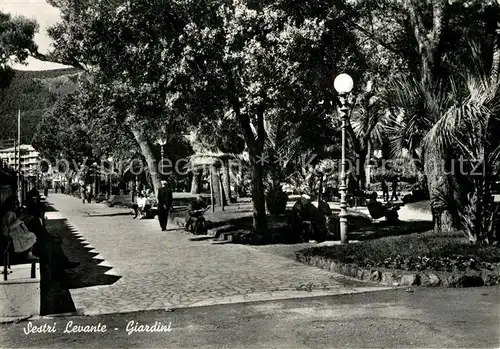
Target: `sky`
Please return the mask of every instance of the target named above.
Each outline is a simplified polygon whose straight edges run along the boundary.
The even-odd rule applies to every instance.
[[[59,10],[47,4],[45,0],[0,0],[0,11],[14,15],[21,15],[28,18],[35,19],[39,25],[39,31],[35,36],[35,41],[38,46],[41,53],[45,53],[51,48],[51,41],[47,33],[47,28],[59,21],[60,17]],[[21,70],[43,70],[64,68],[63,65],[39,61],[30,57],[27,61],[28,65],[13,65],[13,68]]]

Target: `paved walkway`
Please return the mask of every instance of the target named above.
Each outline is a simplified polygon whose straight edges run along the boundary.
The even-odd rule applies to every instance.
[[[125,215],[130,209],[106,207],[102,204],[83,204],[78,199],[60,194],[51,194],[47,201],[59,212],[47,212],[48,218],[66,218],[78,237],[98,254],[93,258],[105,260],[102,264],[113,268],[105,273],[121,276],[119,280],[110,285],[89,287],[70,290],[76,309],[83,309],[84,314],[98,314],[230,303],[248,301],[279,299],[382,290],[387,288],[348,279],[340,275],[317,268],[304,265],[291,259],[274,255],[243,245],[216,243],[210,240],[200,241],[189,240],[193,237],[169,225],[169,231],[161,233],[157,220],[133,220],[131,215]]]

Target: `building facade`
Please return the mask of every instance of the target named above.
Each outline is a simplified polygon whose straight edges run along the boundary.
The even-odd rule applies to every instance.
[[[20,148],[20,159],[20,171],[26,174],[35,173],[38,167],[39,161],[39,152],[36,151],[32,145],[26,145],[22,144]],[[16,163],[16,149],[13,147],[9,148],[3,149],[0,150],[0,159],[4,161],[11,166],[14,167]]]

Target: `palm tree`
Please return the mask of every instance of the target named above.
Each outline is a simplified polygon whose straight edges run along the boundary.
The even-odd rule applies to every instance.
[[[390,135],[393,154],[397,154],[403,149],[408,149],[414,157],[422,161],[429,189],[436,231],[461,229],[465,231],[471,242],[488,243],[492,239],[493,223],[496,214],[492,209],[490,190],[490,183],[496,171],[494,164],[499,154],[499,141],[494,139],[494,129],[498,127],[500,92],[498,78],[494,79],[484,70],[476,50],[472,50],[477,61],[476,69],[457,73],[445,83],[441,83],[433,90],[426,89],[418,80],[395,80],[384,95],[396,122],[388,131]],[[477,166],[482,170],[477,173]]]
[[[353,149],[357,156],[358,178],[360,188],[364,189],[366,185],[366,161],[371,159],[371,150],[375,146],[382,144],[387,130],[393,121],[392,116],[387,110],[385,101],[379,97],[369,81],[366,91],[360,94],[352,111],[351,121],[348,125],[347,131],[350,133]]]

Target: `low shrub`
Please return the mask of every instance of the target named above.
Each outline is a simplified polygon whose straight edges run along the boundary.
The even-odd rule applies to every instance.
[[[389,237],[353,244],[315,248],[300,252],[305,255],[325,257],[332,260],[347,263],[354,263],[361,267],[379,267],[418,271],[430,270],[439,271],[461,271],[487,269],[492,269],[500,264],[500,248],[496,246],[481,246],[471,245],[458,233],[452,233],[437,235],[433,232],[424,233],[393,237]]]

